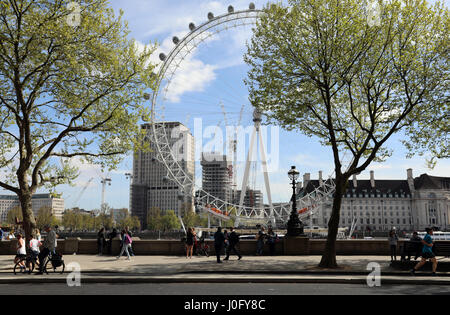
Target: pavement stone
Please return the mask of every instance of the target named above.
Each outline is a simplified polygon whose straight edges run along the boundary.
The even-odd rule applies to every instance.
[[[65,255],[66,275],[12,275],[14,256],[0,256],[0,283],[25,283],[66,282],[67,274],[71,272],[67,267],[73,262],[80,264],[83,282],[113,283],[168,282],[267,282],[342,283],[366,283],[368,274],[373,270],[366,269],[369,263],[377,263],[381,266],[382,282],[387,283],[432,284],[450,284],[450,272],[440,272],[438,277],[430,277],[428,269],[417,273],[416,277],[410,276],[408,272],[390,268],[389,258],[384,256],[338,256],[337,260],[339,265],[339,269],[323,269],[317,267],[322,256],[248,256],[239,261],[234,257],[218,265],[215,257],[196,256],[191,259],[179,256],[135,256],[129,261],[124,257],[117,261],[115,257],[107,256],[77,255]]]

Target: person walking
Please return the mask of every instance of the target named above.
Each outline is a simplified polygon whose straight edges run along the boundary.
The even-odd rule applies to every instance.
[[[195,235],[192,229],[193,228],[188,228],[186,238],[186,259],[190,258],[191,260],[193,251],[194,241]]]
[[[225,242],[225,238],[223,233],[221,227],[219,227],[218,226],[217,231],[214,235],[214,240],[215,250],[217,258],[217,263],[222,263],[221,259],[220,261],[221,252]]]
[[[398,237],[395,231],[393,230],[392,229],[389,233],[388,241],[389,241],[390,248],[391,262],[396,261],[396,254],[398,239]]]
[[[434,243],[432,236],[433,234],[433,229],[431,228],[427,228],[426,231],[427,233],[422,241],[423,246],[422,251],[422,257],[421,261],[409,272],[413,275],[415,275],[415,272],[421,268],[426,262],[429,259],[432,263],[432,275],[436,277],[437,263],[438,265],[435,255],[432,250]]]
[[[112,255],[112,246],[113,240],[117,237],[118,233],[116,228],[112,228],[114,229],[108,234],[108,255]]]
[[[103,255],[103,251],[105,244],[106,237],[105,234],[105,229],[103,226],[98,233],[97,237],[98,255],[101,256]]]
[[[118,261],[122,255],[122,254],[126,253],[127,255],[127,260],[131,260],[130,257],[129,248],[131,247],[132,241],[131,237],[127,234],[125,229],[123,229],[121,234],[122,236],[122,248],[120,254],[116,257]]]
[[[17,236],[17,241],[18,239],[17,246],[17,250],[14,262],[16,264],[21,260],[26,257],[26,246],[25,241],[22,235],[22,234],[19,233]],[[25,265],[24,261],[23,260],[20,264],[20,269],[24,269],[26,268]]]
[[[256,255],[260,255],[259,256],[263,254],[264,243],[265,241],[266,235],[264,227],[261,227],[261,228],[256,236],[257,243],[256,241],[257,246]]]
[[[133,235],[128,226],[125,227],[125,232],[127,233],[131,240],[133,236]],[[134,257],[135,255],[133,249],[132,243],[130,243],[130,245],[128,249],[130,254],[130,256]]]
[[[44,264],[44,260],[48,257],[50,253],[55,253],[56,251],[56,234],[54,230],[48,225],[44,226],[44,230],[47,234],[44,241],[42,245],[43,249],[42,250],[39,254],[38,256],[39,260],[39,270],[36,275],[42,275],[43,273]]]
[[[4,232],[0,226],[0,241],[3,241]]]
[[[42,243],[38,240],[36,235],[35,234],[29,244],[32,256],[35,261],[39,255],[40,251],[40,246],[42,246]]]
[[[269,227],[267,235],[267,242],[269,246],[269,251],[271,256],[274,256],[275,254],[275,248],[278,238],[277,234],[273,231],[272,227]]]
[[[242,259],[242,255],[240,253],[236,248],[239,242],[239,235],[235,232],[233,227],[230,228],[230,233],[228,237],[229,244],[227,249],[226,252],[226,258],[223,260],[229,260],[230,253],[233,251],[238,256],[238,260],[240,260]]]

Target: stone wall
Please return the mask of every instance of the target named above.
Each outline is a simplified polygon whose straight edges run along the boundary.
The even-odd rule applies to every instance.
[[[389,255],[389,245],[387,240],[338,240],[336,243],[336,255]],[[132,242],[135,255],[185,255],[184,244],[179,240],[144,240],[136,239]],[[286,239],[276,243],[276,255],[321,255],[325,248],[326,240],[311,240],[307,238],[300,238],[288,241]],[[68,238],[64,240],[58,240],[58,244],[57,251],[66,254],[71,254],[75,253],[85,255],[92,255],[97,254],[97,241],[92,239],[90,240],[82,240],[78,238]],[[244,255],[255,255],[256,251],[256,240],[240,240],[240,252]],[[16,252],[17,240],[0,242],[0,255],[14,255]],[[118,255],[120,248],[120,240],[114,240],[112,246],[112,251],[114,255]],[[207,240],[210,250],[210,255],[214,255],[214,241]],[[266,243],[264,250],[265,255],[269,255],[269,247]],[[399,241],[399,247],[402,247],[402,241]],[[449,243],[450,241],[436,241]],[[397,254],[400,255],[400,249]]]

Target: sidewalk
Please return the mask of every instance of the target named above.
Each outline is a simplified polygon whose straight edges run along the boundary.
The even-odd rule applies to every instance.
[[[24,283],[29,282],[64,281],[71,270],[66,266],[73,262],[80,264],[83,281],[88,282],[188,282],[300,282],[366,283],[367,276],[374,270],[367,270],[368,264],[374,262],[380,265],[382,278],[384,283],[417,283],[450,284],[450,273],[446,272],[439,273],[438,277],[431,277],[429,270],[425,269],[415,277],[411,277],[408,272],[394,269],[390,267],[389,257],[379,256],[337,256],[339,269],[322,269],[317,267],[322,256],[246,256],[240,261],[234,256],[218,265],[215,257],[194,257],[190,259],[178,256],[135,256],[129,261],[122,257],[119,261],[112,256],[64,255],[66,274],[46,276],[24,275],[15,276],[12,272],[13,266],[13,256],[0,256],[0,283]],[[450,262],[447,258],[446,263]]]

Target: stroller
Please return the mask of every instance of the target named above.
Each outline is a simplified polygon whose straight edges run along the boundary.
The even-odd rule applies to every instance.
[[[203,255],[207,257],[209,257],[209,246],[205,241],[204,237],[201,237],[200,240],[195,242],[195,246],[197,255]]]

